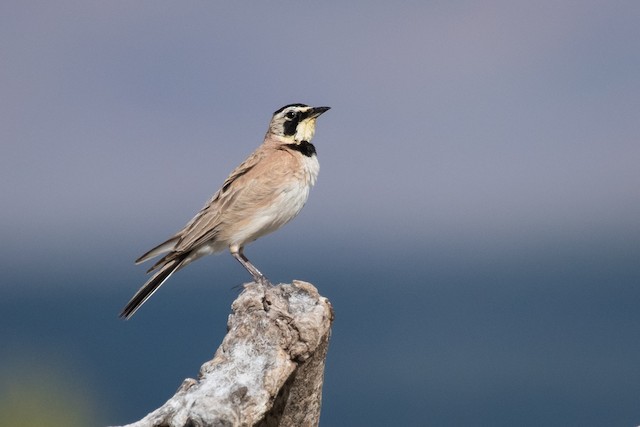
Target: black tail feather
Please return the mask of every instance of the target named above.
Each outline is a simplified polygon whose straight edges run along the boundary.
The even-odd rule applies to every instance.
[[[184,257],[177,259],[175,259],[167,263],[144,284],[129,301],[120,314],[121,318],[129,319],[153,294],[181,265]]]

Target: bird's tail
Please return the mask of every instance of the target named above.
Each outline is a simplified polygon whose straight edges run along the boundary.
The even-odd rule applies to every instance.
[[[124,317],[125,319],[129,319],[153,294],[182,264],[185,258],[184,256],[179,258],[176,258],[168,262],[145,283],[136,293],[126,305],[120,314],[120,317]]]

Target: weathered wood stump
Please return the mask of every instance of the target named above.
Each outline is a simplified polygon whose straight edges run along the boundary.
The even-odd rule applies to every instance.
[[[212,359],[201,366],[198,380],[186,378],[174,395],[162,406],[128,427],[177,426],[275,426],[284,427],[317,426],[319,422],[325,359],[329,342],[333,311],[330,302],[320,295],[314,285],[294,280],[293,283],[267,287],[253,283],[245,285],[244,290],[232,305],[232,312],[228,321],[228,333]]]

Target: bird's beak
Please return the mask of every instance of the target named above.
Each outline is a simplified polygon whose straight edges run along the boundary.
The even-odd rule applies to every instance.
[[[316,118],[322,114],[330,109],[330,107],[329,107],[323,106],[325,107],[316,107],[312,108],[309,112],[309,118]]]

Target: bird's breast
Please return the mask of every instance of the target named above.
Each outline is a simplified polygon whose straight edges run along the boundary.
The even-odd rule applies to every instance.
[[[319,164],[316,155],[306,156],[294,150],[275,150],[269,162],[263,162],[260,170],[255,169],[255,176],[248,175],[241,177],[248,181],[246,190],[241,192],[233,202],[229,209],[223,213],[224,218],[223,222],[231,225],[225,228],[221,232],[220,240],[241,246],[278,229],[298,215],[308,199],[311,187],[315,184],[319,170]]]
[[[317,156],[314,154],[311,156],[305,156],[301,158],[302,167],[304,171],[305,175],[305,179],[309,187],[315,185],[319,172],[319,164]]]

